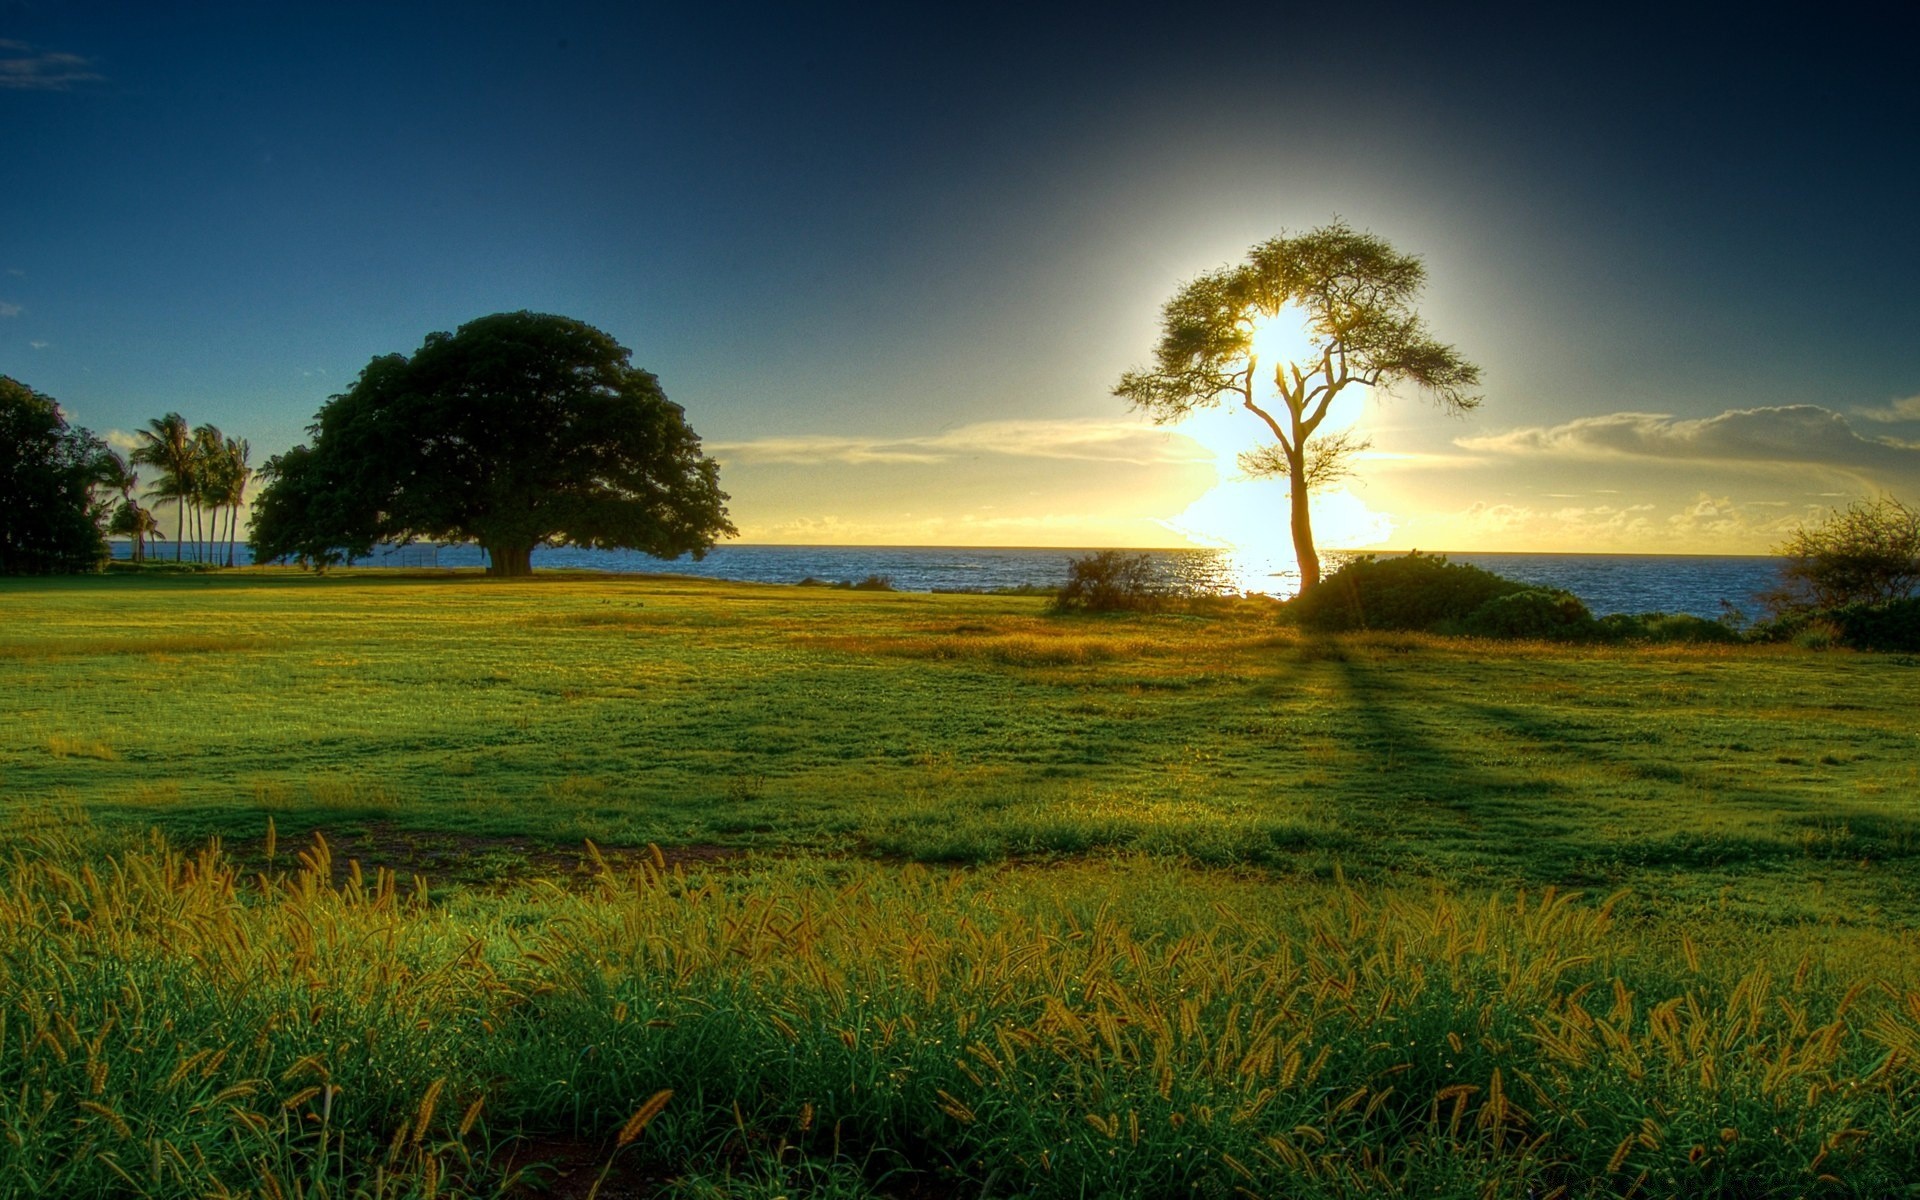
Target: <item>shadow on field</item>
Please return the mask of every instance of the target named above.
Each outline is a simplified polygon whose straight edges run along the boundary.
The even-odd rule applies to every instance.
[[[1368,659],[1370,649],[1329,640],[1303,646],[1310,656],[1333,666],[1347,700],[1352,748],[1377,768],[1342,772],[1336,786],[1346,811],[1342,819],[1406,865],[1451,877],[1594,888],[1634,885],[1636,890],[1712,897],[1720,886],[1748,876],[1741,889],[1763,895],[1845,882],[1877,860],[1905,865],[1920,858],[1920,818],[1843,796],[1823,795],[1775,773],[1763,750],[1746,750],[1752,761],[1716,759],[1692,738],[1651,736],[1631,726],[1526,707],[1474,687],[1414,689],[1405,681],[1420,677]]]
[[[1372,830],[1418,862],[1423,859],[1447,875],[1531,875],[1527,848],[1568,833],[1573,824],[1561,804],[1550,804],[1557,790],[1549,780],[1499,768],[1481,745],[1465,744],[1435,731],[1449,723],[1454,696],[1407,688],[1393,672],[1363,661],[1364,650],[1330,641],[1312,644],[1311,653],[1333,665],[1355,724],[1355,749],[1378,765],[1376,771],[1343,773],[1341,788],[1353,825]]]

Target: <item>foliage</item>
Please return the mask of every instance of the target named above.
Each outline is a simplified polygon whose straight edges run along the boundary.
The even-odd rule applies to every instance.
[[[783,1182],[813,1194],[1270,1197],[1609,1195],[1899,1194],[1911,1176],[1913,1103],[1920,1090],[1920,979],[1898,936],[1850,927],[1757,937],[1732,922],[1619,920],[1613,899],[1250,879],[1140,860],[975,874],[801,858],[724,872],[689,870],[653,854],[620,871],[588,848],[576,891],[549,884],[439,904],[317,839],[246,866],[219,852],[105,842],[90,830],[36,814],[0,832],[0,1127],[0,1176],[24,1195],[514,1195],[542,1181],[537,1164],[572,1146],[624,1195],[663,1175],[715,1180],[714,1195]]]
[[[175,505],[175,562],[183,560],[189,542],[196,560],[219,564],[219,543],[225,542],[225,566],[233,566],[239,509],[254,471],[249,467],[250,447],[246,440],[230,438],[210,423],[190,428],[182,414],[171,412],[149,421],[136,435],[141,444],[133,453],[132,464],[155,466],[159,474],[148,492],[149,499]],[[116,531],[132,536],[135,560],[144,559],[144,538],[149,533],[160,536],[155,518],[137,505],[132,497],[139,480],[124,462],[114,470],[114,487],[123,493],[126,516],[117,519]]]
[[[105,446],[86,429],[69,427],[55,400],[9,377],[0,376],[0,574],[66,573],[97,570],[108,556],[100,524],[105,515],[92,490],[101,478]]]
[[[1753,633],[1758,640],[1789,642],[1812,650],[1838,646],[1859,650],[1904,653],[1920,651],[1920,596],[1877,603],[1858,603],[1823,609],[1804,608],[1784,611],[1758,626]]]
[[[492,575],[525,575],[535,546],[560,544],[637,549],[659,557],[702,556],[718,537],[731,533],[715,464],[705,456],[680,407],[669,402],[654,375],[630,365],[630,352],[605,333],[576,320],[522,311],[480,318],[451,333],[432,333],[411,358],[396,354],[373,359],[348,391],[329,400],[310,429],[314,442],[271,459],[264,472],[271,479],[255,508],[252,544],[256,562],[293,558],[318,566],[369,553],[375,543],[420,539],[477,541],[488,554]]]
[[[1354,434],[1321,435],[1320,428],[1335,397],[1352,384],[1384,390],[1410,383],[1453,412],[1477,406],[1479,370],[1454,348],[1432,339],[1413,305],[1426,276],[1419,258],[1397,252],[1384,239],[1337,222],[1296,236],[1273,238],[1252,248],[1243,264],[1211,271],[1184,285],[1164,306],[1153,368],[1125,373],[1113,392],[1161,423],[1177,421],[1196,409],[1236,403],[1259,421],[1274,440],[1242,457],[1245,470],[1284,477],[1289,483],[1292,537],[1305,592],[1320,582],[1320,563],[1310,524],[1308,493],[1347,474],[1352,455],[1367,444]],[[1260,364],[1254,335],[1260,323],[1287,316],[1304,318],[1311,347],[1299,361]],[[1271,382],[1280,410],[1271,412],[1259,388]]]
[[[1784,558],[1781,588],[1765,598],[1776,614],[1799,609],[1832,609],[1852,605],[1873,605],[1911,598],[1920,587],[1920,511],[1889,495],[1853,504],[1816,525],[1802,527],[1775,551]]]
[[[1349,559],[1317,589],[1306,591],[1284,606],[1285,616],[1306,628],[1327,633],[1359,629],[1431,631],[1463,622],[1488,602],[1529,589],[1526,585],[1470,565],[1450,563],[1445,557],[1418,553],[1382,558],[1362,554]]]
[[[1142,612],[1157,611],[1168,598],[1158,580],[1150,556],[1107,550],[1069,560],[1067,582],[1055,595],[1050,609],[1058,613],[1081,612],[1095,613],[1129,611]]]
[[[1638,614],[1609,614],[1598,619],[1598,635],[1601,639],[1654,644],[1736,644],[1745,640],[1741,632],[1722,620],[1712,620],[1689,614],[1651,612]]]
[[[1599,634],[1600,627],[1582,601],[1572,594],[1563,590],[1530,587],[1485,601],[1457,624],[1460,632],[1477,637],[1508,639],[1591,640]]]

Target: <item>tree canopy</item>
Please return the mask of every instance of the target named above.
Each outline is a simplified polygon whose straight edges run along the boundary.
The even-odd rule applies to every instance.
[[[1184,285],[1165,305],[1153,368],[1125,373],[1113,392],[1161,423],[1177,421],[1196,409],[1235,403],[1257,419],[1274,440],[1242,456],[1243,470],[1284,477],[1289,485],[1292,536],[1304,591],[1318,584],[1321,574],[1308,508],[1309,493],[1346,473],[1346,463],[1365,443],[1348,432],[1320,433],[1333,399],[1353,384],[1384,390],[1410,383],[1453,412],[1477,407],[1479,370],[1451,346],[1433,340],[1412,304],[1426,278],[1419,258],[1399,253],[1383,239],[1337,222],[1299,235],[1275,238],[1252,247],[1243,263],[1209,272]],[[1256,351],[1255,330],[1284,313],[1299,315],[1309,338],[1307,350],[1293,359],[1262,364]],[[1260,390],[1270,383],[1272,399]]]
[[[294,557],[320,567],[369,552],[375,543],[419,539],[476,541],[487,552],[492,575],[525,575],[535,546],[560,544],[637,550],[659,557],[700,556],[731,532],[715,462],[704,457],[680,406],[669,402],[654,375],[630,364],[630,352],[606,333],[571,318],[522,311],[482,317],[451,333],[432,333],[411,357],[394,354],[372,359],[352,387],[323,405],[309,431],[313,442],[272,458],[261,471],[270,481],[255,502],[251,543],[256,562]]]
[[[105,446],[87,430],[69,427],[55,400],[9,377],[0,376],[0,574],[77,572],[97,569],[108,557],[107,547],[100,526],[105,507],[96,500],[93,489],[100,482]]]
[[[1797,529],[1775,552],[1781,556],[1782,587],[1767,597],[1770,606],[1782,612],[1800,608],[1828,609],[1857,604],[1885,604],[1910,598],[1920,591],[1920,510],[1886,494],[1829,514],[1824,521]]]

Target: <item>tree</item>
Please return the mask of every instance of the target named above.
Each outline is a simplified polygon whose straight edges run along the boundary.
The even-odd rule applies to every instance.
[[[97,569],[107,558],[107,546],[99,525],[100,511],[92,490],[100,477],[105,446],[87,430],[69,427],[54,400],[9,377],[0,376],[0,574],[74,572]]]
[[[155,466],[161,474],[149,490],[148,497],[157,501],[175,503],[176,509],[175,560],[181,560],[184,538],[186,509],[196,494],[195,478],[197,470],[194,438],[184,418],[178,412],[169,412],[160,418],[150,419],[146,428],[135,432],[141,443],[132,456],[133,463]]]
[[[146,540],[149,536],[162,537],[153,514],[138,503],[135,496],[141,479],[127,459],[116,450],[106,449],[98,460],[98,484],[119,495],[119,503],[113,506],[107,532],[111,535],[129,536],[131,559],[137,563],[144,562]]]
[[[328,400],[309,430],[313,443],[272,458],[261,472],[269,481],[255,503],[251,544],[256,562],[290,557],[318,566],[369,553],[376,542],[427,538],[477,541],[488,555],[490,575],[525,575],[535,546],[560,544],[636,549],[658,557],[702,556],[719,537],[731,533],[715,463],[701,455],[699,439],[650,373],[630,365],[630,352],[603,331],[570,318],[520,311],[479,318],[451,334],[431,333],[411,358],[395,354],[374,358],[349,390]]]
[[[226,566],[234,567],[238,513],[245,499],[246,489],[256,474],[250,465],[250,442],[244,438],[225,438],[220,458],[219,493],[220,501],[227,511],[226,540]]]
[[[1280,475],[1288,482],[1291,532],[1304,592],[1319,584],[1320,566],[1310,522],[1308,494],[1346,473],[1352,454],[1366,445],[1349,434],[1319,435],[1330,406],[1339,394],[1355,384],[1382,390],[1412,383],[1451,412],[1476,408],[1479,370],[1455,349],[1432,339],[1412,304],[1426,277],[1419,258],[1398,253],[1384,239],[1336,223],[1296,236],[1271,239],[1252,248],[1244,263],[1209,272],[1183,286],[1165,305],[1153,369],[1125,373],[1113,392],[1164,425],[1198,409],[1237,404],[1259,420],[1275,441],[1241,456],[1249,473]],[[1301,317],[1309,339],[1306,353],[1271,364],[1270,379],[1262,373],[1254,339],[1258,327],[1287,315]],[[1270,381],[1272,399],[1261,393]]]
[[[1885,604],[1914,597],[1920,590],[1920,511],[1889,495],[1853,504],[1843,511],[1832,512],[1822,523],[1797,529],[1776,551],[1784,560],[1780,568],[1782,587],[1764,598],[1778,612],[1806,609],[1833,609],[1856,604]]]

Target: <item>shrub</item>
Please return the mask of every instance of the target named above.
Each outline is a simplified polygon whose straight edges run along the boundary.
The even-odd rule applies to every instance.
[[[858,582],[851,584],[851,590],[865,591],[891,592],[895,590],[892,585],[891,577],[883,574],[871,574]]]
[[[1889,495],[1874,500],[1858,502],[1817,525],[1799,529],[1776,552],[1784,557],[1781,587],[1762,598],[1776,614],[1796,609],[1835,609],[1847,606],[1884,604],[1913,597],[1920,588],[1920,512]]]
[[[1370,555],[1353,558],[1320,584],[1287,604],[1287,613],[1306,628],[1327,632],[1361,629],[1392,630],[1432,630],[1449,623],[1461,623],[1492,600],[1531,589],[1526,585],[1469,565],[1448,563],[1445,557],[1415,553],[1381,560]]]
[[[1820,620],[1832,628],[1834,637],[1840,644],[1859,650],[1902,652],[1920,652],[1920,597],[1911,597],[1879,604],[1856,604],[1827,609],[1820,614]]]
[[[1150,558],[1144,554],[1130,554],[1109,550],[1070,560],[1068,582],[1057,594],[1049,610],[1056,612],[1154,611],[1162,607],[1166,599],[1165,591],[1158,585]]]
[[[1477,608],[1458,624],[1459,631],[1474,636],[1491,638],[1560,640],[1591,639],[1600,632],[1600,627],[1583,602],[1569,592],[1536,587],[1498,596]]]
[[[1686,613],[1649,612],[1638,614],[1609,614],[1596,622],[1598,636],[1607,640],[1673,644],[1705,643],[1720,644],[1738,643],[1745,640],[1741,632],[1722,620],[1713,620]]]

